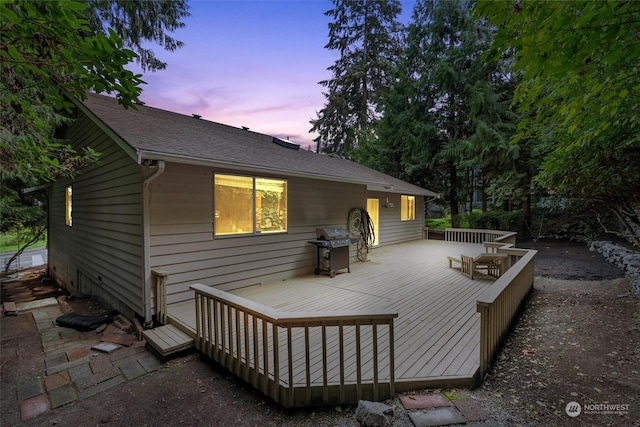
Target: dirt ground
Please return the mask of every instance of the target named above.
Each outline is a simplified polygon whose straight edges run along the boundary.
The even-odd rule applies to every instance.
[[[537,248],[535,285],[521,317],[492,370],[483,383],[473,394],[496,419],[505,425],[542,426],[640,426],[640,299],[630,294],[631,285],[618,268],[606,262],[600,254],[588,251],[585,245],[574,242],[554,241],[522,242],[517,246]],[[581,404],[582,413],[574,418],[567,416],[566,409],[570,401]]]
[[[585,243],[551,240],[534,242],[520,242],[517,246],[537,248],[535,286],[511,335],[493,368],[481,386],[473,390],[447,390],[448,394],[474,397],[497,424],[507,426],[640,426],[640,299],[630,294],[630,284],[618,268],[606,262],[600,254],[588,251]],[[287,410],[273,403],[218,366],[194,353],[172,359],[160,370],[112,388],[97,395],[51,411],[21,424],[27,426],[73,425],[78,426],[112,425],[161,426],[357,426],[352,406]],[[22,376],[44,369],[41,343],[32,317],[22,315],[1,319],[1,426],[21,423],[14,385]],[[396,407],[395,426],[411,425],[395,399],[386,403]],[[99,309],[86,300],[76,300],[74,310],[92,313]],[[582,413],[574,418],[568,416],[565,410],[569,402],[579,402]],[[615,405],[620,414],[609,414],[607,405]]]

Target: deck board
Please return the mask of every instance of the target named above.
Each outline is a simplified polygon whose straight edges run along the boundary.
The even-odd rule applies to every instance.
[[[479,366],[480,317],[476,310],[476,298],[496,280],[481,273],[473,280],[461,274],[459,268],[449,268],[447,256],[476,255],[484,251],[482,244],[472,244],[424,240],[376,248],[369,253],[369,261],[351,265],[351,273],[339,272],[335,278],[322,275],[311,275],[282,281],[251,286],[236,290],[231,293],[282,311],[319,311],[369,309],[392,309],[399,313],[394,326],[395,348],[395,374],[397,382],[446,378],[473,377]],[[168,306],[169,318],[177,320],[182,328],[195,330],[195,306],[192,300]],[[338,336],[332,332],[328,340],[330,382],[338,382]],[[320,351],[313,351],[311,373],[312,381],[322,381],[322,365],[319,359]],[[303,360],[306,353],[303,345],[304,333],[294,333],[294,346],[292,350],[294,357]],[[351,359],[355,357],[355,338],[348,333],[345,337],[345,351]],[[381,378],[388,378],[389,361],[384,352],[379,361]],[[306,382],[306,369],[299,368],[294,371],[294,383]],[[385,327],[379,327],[381,349],[388,345],[388,333]],[[319,332],[311,332],[311,348],[321,349]],[[364,351],[363,364],[373,364],[370,353]],[[280,351],[286,351],[285,336],[280,336]],[[346,373],[349,378],[355,377],[355,367],[350,366]],[[269,363],[274,363],[271,354]]]

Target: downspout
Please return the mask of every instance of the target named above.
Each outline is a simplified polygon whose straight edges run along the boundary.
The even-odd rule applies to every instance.
[[[158,160],[156,170],[150,175],[143,180],[143,263],[144,283],[143,292],[145,316],[145,327],[149,327],[152,325],[151,298],[152,293],[151,289],[153,285],[152,281],[150,263],[150,230],[149,217],[150,197],[149,184],[163,173],[165,169],[165,162],[162,160]],[[139,164],[142,164],[142,160],[139,155]]]

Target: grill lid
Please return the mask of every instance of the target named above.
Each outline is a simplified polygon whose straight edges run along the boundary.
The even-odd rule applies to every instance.
[[[339,227],[333,227],[329,228],[320,228],[316,229],[316,233],[317,239],[322,240],[328,240],[347,239],[349,238],[349,234],[346,229]]]

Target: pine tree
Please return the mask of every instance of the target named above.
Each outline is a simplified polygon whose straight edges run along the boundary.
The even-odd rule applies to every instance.
[[[513,84],[508,77],[508,64],[500,62],[486,62],[484,55],[491,43],[490,27],[471,16],[471,5],[470,1],[450,2],[434,2],[421,0],[415,5],[412,22],[408,27],[404,52],[397,68],[393,88],[382,104],[384,115],[377,130],[377,139],[367,148],[384,152],[393,163],[393,168],[388,172],[443,193],[449,202],[454,222],[462,200],[474,189],[468,178],[471,171],[480,170],[484,185],[503,168],[509,167],[511,161],[517,154],[517,147],[509,145],[509,136],[514,130],[514,116],[509,107]]]
[[[190,15],[188,10],[187,0],[146,0],[142,2],[127,0],[89,0],[91,13],[90,24],[94,31],[106,31],[109,27],[122,38],[124,46],[131,49],[137,53],[136,61],[144,71],[153,71],[166,69],[167,64],[156,57],[155,52],[147,46],[149,41],[168,51],[174,51],[183,46],[183,42],[172,37],[171,33],[185,26],[182,19]]]
[[[378,103],[389,87],[391,70],[398,53],[398,38],[400,27],[397,18],[401,11],[400,1],[396,0],[333,0],[334,8],[324,13],[334,19],[329,25],[329,41],[325,48],[339,51],[340,57],[329,69],[333,75],[330,80],[320,81],[321,85],[327,88],[325,105],[317,114],[317,118],[310,121],[312,125],[310,132],[318,132],[319,136],[315,140],[318,145],[318,151],[333,152],[344,155],[349,155],[362,139],[371,133],[372,124],[379,118]]]

